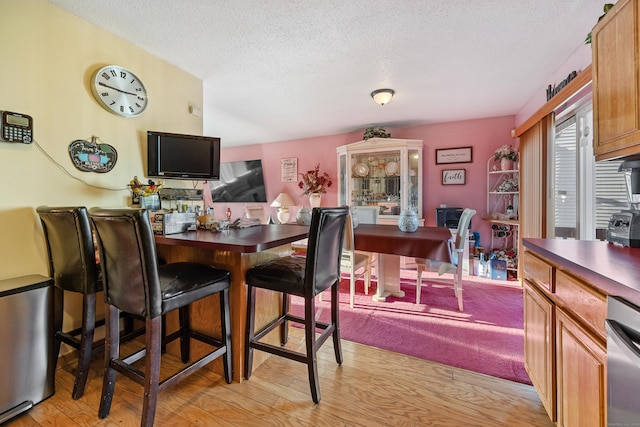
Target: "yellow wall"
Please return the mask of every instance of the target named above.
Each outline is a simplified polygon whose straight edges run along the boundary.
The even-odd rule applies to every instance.
[[[54,205],[121,206],[128,204],[129,193],[125,186],[134,175],[144,177],[146,170],[146,130],[156,130],[181,133],[202,134],[202,119],[189,114],[188,105],[202,106],[202,81],[120,38],[70,14],[43,0],[1,0],[0,5],[0,35],[2,56],[0,60],[0,109],[32,115],[34,122],[34,139],[46,154],[42,153],[36,144],[0,143],[0,279],[29,274],[48,274],[44,243],[35,207],[42,204]],[[135,118],[123,118],[107,112],[94,100],[89,84],[90,77],[97,68],[110,64],[119,65],[129,69],[142,79],[149,95],[149,105],[143,114]],[[68,154],[68,145],[76,139],[91,139],[92,134],[118,151],[118,162],[113,170],[104,174],[78,171],[73,165]],[[69,172],[69,177],[47,155]]]

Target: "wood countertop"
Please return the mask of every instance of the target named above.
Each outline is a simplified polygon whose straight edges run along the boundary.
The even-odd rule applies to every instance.
[[[525,238],[523,244],[525,248],[546,258],[556,264],[560,268],[582,278],[607,295],[613,295],[622,297],[640,306],[640,248],[632,248],[601,241]]]

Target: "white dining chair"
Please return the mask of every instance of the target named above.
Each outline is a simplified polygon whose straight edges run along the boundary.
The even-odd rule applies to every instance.
[[[476,214],[476,210],[466,208],[461,215],[455,237],[450,240],[450,253],[451,263],[446,262],[442,262],[437,273],[441,275],[452,272],[453,273],[454,295],[457,297],[459,310],[463,311],[462,285],[463,259],[464,247],[469,230],[469,225],[472,217]],[[416,258],[417,270],[416,304],[420,304],[422,280],[422,272],[430,269],[430,259]]]
[[[379,206],[359,206],[355,208],[358,224],[377,224],[380,210]],[[376,253],[361,251],[356,251],[361,254],[366,254],[369,258],[370,276],[372,276],[372,267],[375,263],[377,259]],[[369,295],[369,289],[371,280],[365,281],[365,285],[364,289],[365,295]]]
[[[351,215],[349,215],[346,222],[341,262],[341,273],[349,273],[350,282],[349,307],[354,309],[355,285],[358,278],[364,277],[365,294],[368,294],[368,290],[371,282],[371,262],[372,258],[370,253],[355,250],[353,224]]]

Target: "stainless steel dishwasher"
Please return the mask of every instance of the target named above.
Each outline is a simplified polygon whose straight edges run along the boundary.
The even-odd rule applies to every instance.
[[[609,296],[608,301],[608,310],[606,324],[607,338],[607,427],[640,426],[640,308],[620,298]]]
[[[47,277],[36,275],[0,280],[0,340],[2,347],[0,359],[0,424],[28,410],[35,404],[54,394],[54,380],[55,358],[53,351],[52,303],[53,289],[52,281]]]

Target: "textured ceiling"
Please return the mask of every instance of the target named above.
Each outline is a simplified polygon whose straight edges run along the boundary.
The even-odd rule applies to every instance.
[[[601,14],[604,2],[597,0],[324,0],[317,1],[296,0],[49,0],[54,4],[136,45],[202,79],[204,87],[204,134],[220,136],[225,146],[261,143],[358,131],[370,126],[397,126],[509,115],[517,113],[581,45]],[[374,103],[370,96],[371,90],[392,87],[397,93],[390,103],[382,107]]]

